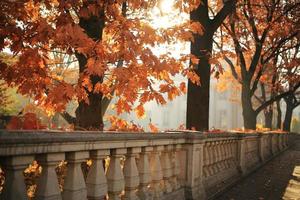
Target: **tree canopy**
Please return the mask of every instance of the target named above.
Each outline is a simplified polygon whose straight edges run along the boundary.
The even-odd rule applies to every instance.
[[[10,65],[0,60],[1,70],[0,76],[6,80],[9,85],[17,87],[20,93],[29,95],[36,101],[47,109],[51,109],[62,112],[69,100],[76,99],[79,103],[76,113],[75,123],[77,127],[102,129],[103,123],[101,115],[101,103],[104,98],[111,98],[112,93],[119,97],[115,107],[118,113],[135,110],[139,116],[144,114],[143,104],[148,101],[153,100],[160,104],[165,104],[166,100],[163,94],[167,94],[168,99],[172,99],[186,90],[185,84],[176,85],[172,77],[178,74],[182,74],[195,82],[199,82],[198,78],[186,63],[192,56],[183,54],[180,59],[176,59],[168,52],[161,54],[154,52],[154,47],[161,44],[170,44],[180,41],[189,41],[193,39],[193,34],[199,34],[203,31],[199,23],[187,21],[165,29],[152,27],[147,17],[149,12],[158,3],[154,1],[132,0],[105,1],[87,0],[47,0],[43,1],[31,0],[14,1],[4,0],[0,3],[1,18],[0,41],[0,50],[8,49],[19,59],[14,64]],[[73,57],[70,62],[79,64],[79,77],[77,81],[68,82],[58,77],[53,71],[57,60],[53,58],[53,53],[60,54],[66,54]],[[182,0],[173,5],[182,12],[188,12],[200,3],[197,1]],[[136,101],[140,102],[137,106],[133,107]],[[160,87],[152,87],[157,83]]]

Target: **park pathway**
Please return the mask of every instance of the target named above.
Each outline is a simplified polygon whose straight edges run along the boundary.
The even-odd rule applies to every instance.
[[[277,200],[281,199],[288,200],[300,200],[300,144],[298,140],[298,145],[295,145],[278,156],[269,162],[264,166],[244,179],[239,182],[233,187],[227,191],[214,199],[217,200]]]

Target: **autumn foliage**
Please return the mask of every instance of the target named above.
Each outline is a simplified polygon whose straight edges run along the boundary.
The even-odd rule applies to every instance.
[[[101,103],[104,98],[110,98],[115,94],[118,98],[115,108],[118,113],[135,110],[139,116],[143,114],[143,105],[147,102],[153,100],[160,104],[165,104],[166,100],[164,94],[171,99],[185,92],[186,88],[184,84],[176,85],[172,77],[178,74],[182,74],[195,82],[199,82],[199,78],[193,73],[193,69],[186,64],[191,57],[189,54],[183,55],[178,59],[173,57],[170,53],[158,54],[154,52],[154,47],[161,44],[172,44],[181,41],[193,41],[193,34],[199,34],[203,31],[199,23],[187,21],[167,29],[159,28],[153,29],[147,17],[152,8],[157,5],[157,1],[131,0],[106,1],[82,0],[47,0],[43,1],[31,0],[14,1],[4,0],[0,2],[0,17],[1,21],[0,36],[0,51],[8,47],[17,59],[13,65],[0,61],[1,70],[0,76],[6,80],[9,85],[17,87],[20,93],[28,95],[46,109],[60,112],[64,110],[67,103],[73,100],[77,100],[79,104],[74,121],[76,126],[84,128],[103,129],[103,123],[101,113]],[[58,77],[55,72],[58,61],[54,58],[53,53],[67,55],[74,58],[69,65],[73,68],[77,68],[79,72],[79,78],[74,81],[67,81]],[[177,2],[174,8],[187,13],[198,5],[198,1],[181,0]],[[156,83],[160,87],[153,87]],[[135,108],[135,101],[139,102]]]
[[[255,129],[256,125],[256,119],[259,113],[264,111],[266,118],[270,118],[268,128],[271,128],[273,103],[296,91],[300,86],[300,76],[298,68],[299,62],[299,53],[293,58],[287,59],[285,55],[289,52],[296,52],[299,47],[299,38],[300,34],[299,29],[300,20],[299,16],[300,10],[300,6],[298,2],[292,0],[288,1],[248,0],[241,0],[237,2],[235,11],[231,15],[225,22],[218,33],[221,42],[216,42],[216,50],[215,59],[219,57],[226,62],[232,76],[228,79],[235,79],[235,83],[239,83],[241,90],[241,100],[243,111],[244,126],[248,129]]]

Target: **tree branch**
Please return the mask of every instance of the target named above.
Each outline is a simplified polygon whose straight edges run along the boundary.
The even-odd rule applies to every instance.
[[[258,107],[255,111],[256,114],[260,113],[261,111],[274,102],[281,99],[282,98],[283,98],[295,92],[300,86],[300,81],[293,89],[286,92],[280,94],[271,98],[263,104]]]
[[[220,26],[228,15],[234,10],[236,2],[236,0],[226,0],[222,8],[217,14],[212,21],[212,29],[214,33]]]
[[[59,113],[69,124],[74,124],[75,126],[76,122],[76,118],[71,115],[66,111]]]

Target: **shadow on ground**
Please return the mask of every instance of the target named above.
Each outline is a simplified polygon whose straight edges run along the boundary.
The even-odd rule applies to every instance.
[[[264,166],[246,178],[241,181],[236,185],[226,192],[214,199],[217,200],[278,200],[282,199],[287,200],[300,200],[300,144],[297,140],[298,143],[275,158],[269,162]]]

